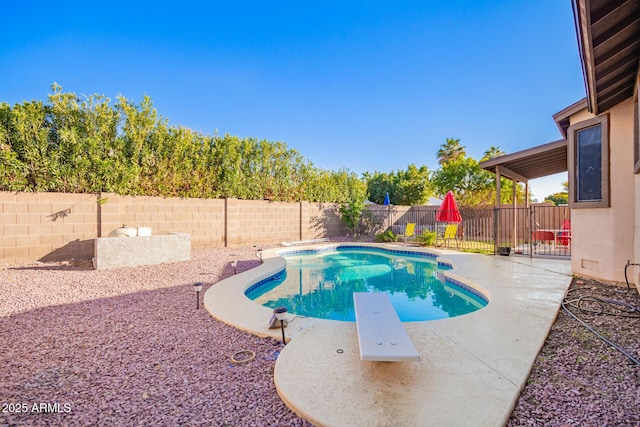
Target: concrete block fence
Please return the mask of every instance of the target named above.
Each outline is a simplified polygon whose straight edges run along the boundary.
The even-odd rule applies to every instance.
[[[92,259],[94,255],[94,240],[99,237],[107,237],[109,233],[125,224],[130,227],[150,227],[154,236],[172,233],[190,233],[192,247],[230,247],[275,244],[285,241],[294,241],[346,235],[347,230],[335,211],[336,206],[332,204],[301,202],[292,203],[233,199],[194,199],[128,196],[105,193],[97,195],[91,194],[0,192],[0,264],[36,261],[51,261],[75,259]]]

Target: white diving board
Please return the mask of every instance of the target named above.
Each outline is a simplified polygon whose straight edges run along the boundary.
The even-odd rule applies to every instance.
[[[353,295],[361,360],[366,361],[389,361],[393,362],[412,361],[420,361],[420,356],[416,348],[401,322],[386,293],[354,292]]]

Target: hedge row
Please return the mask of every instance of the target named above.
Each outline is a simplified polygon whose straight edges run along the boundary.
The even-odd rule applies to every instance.
[[[266,199],[284,201],[347,202],[355,196],[365,198],[366,183],[348,170],[328,171],[319,169],[284,143],[231,136],[205,135],[183,127],[172,126],[158,114],[147,95],[137,105],[120,95],[113,105],[109,99],[100,95],[80,97],[73,93],[64,93],[59,85],[54,84],[47,101],[26,101],[12,106],[0,102],[0,191],[45,191],[87,193],[109,192],[130,195],[169,196],[208,198]]]

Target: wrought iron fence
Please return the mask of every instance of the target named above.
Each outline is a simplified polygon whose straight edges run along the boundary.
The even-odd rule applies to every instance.
[[[462,222],[458,224],[455,245],[464,250],[486,253],[499,253],[501,248],[513,254],[559,256],[570,256],[571,250],[570,210],[567,206],[533,205],[529,207],[490,207],[460,208]],[[447,224],[436,220],[437,206],[370,206],[367,213],[369,226],[360,230],[366,234],[374,234],[390,229],[397,235],[404,234],[407,224],[411,223],[415,224],[415,234],[419,235],[427,231],[435,232],[440,238],[444,234]]]

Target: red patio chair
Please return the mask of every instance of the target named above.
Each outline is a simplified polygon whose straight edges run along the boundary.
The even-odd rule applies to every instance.
[[[562,222],[561,230],[558,234],[558,244],[565,246],[571,246],[571,240],[572,236],[571,231],[571,221],[567,219]]]

